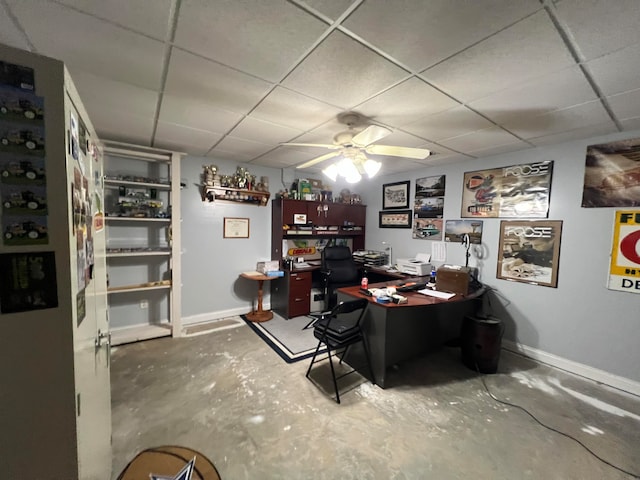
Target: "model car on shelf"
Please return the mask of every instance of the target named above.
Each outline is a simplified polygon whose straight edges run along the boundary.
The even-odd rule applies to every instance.
[[[44,168],[34,166],[32,162],[28,161],[18,161],[10,162],[6,165],[4,167],[0,173],[3,178],[7,179],[12,177],[19,178],[23,177],[32,180],[40,179],[45,177],[45,172]]]
[[[23,146],[29,150],[38,150],[44,148],[44,139],[36,133],[30,130],[14,130],[16,131],[4,132],[0,139],[0,143],[5,146],[15,145],[16,146]]]
[[[3,206],[5,209],[20,208],[32,210],[37,210],[46,208],[47,204],[46,198],[34,194],[33,192],[27,190],[25,191],[11,193],[3,198]]]
[[[5,239],[9,240],[13,238],[18,238],[27,237],[31,239],[37,239],[46,236],[48,231],[46,227],[33,222],[29,221],[27,222],[16,223],[6,226],[4,234]]]

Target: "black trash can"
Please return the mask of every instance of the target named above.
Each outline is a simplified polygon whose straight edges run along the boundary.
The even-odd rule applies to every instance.
[[[493,317],[481,318],[483,317],[465,316],[461,330],[461,354],[463,364],[474,371],[478,371],[482,373],[496,373],[498,366],[501,346],[501,342],[504,329],[503,322],[499,319]]]

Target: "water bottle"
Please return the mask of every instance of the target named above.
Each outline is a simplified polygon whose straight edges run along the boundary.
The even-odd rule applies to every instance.
[[[432,266],[429,283],[431,283],[435,284],[436,280],[436,270],[435,266]]]
[[[368,280],[367,276],[366,271],[365,271],[361,280],[361,283],[360,288],[364,290],[368,290]]]

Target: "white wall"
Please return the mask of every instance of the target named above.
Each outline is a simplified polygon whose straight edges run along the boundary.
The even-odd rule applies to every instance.
[[[516,152],[457,164],[424,168],[410,173],[383,177],[348,188],[360,194],[367,209],[366,248],[381,251],[383,240],[392,244],[394,258],[411,257],[420,252],[430,252],[432,241],[412,239],[410,229],[378,229],[378,214],[382,204],[382,183],[411,180],[411,198],[415,192],[415,178],[446,174],[445,219],[460,219],[463,172],[545,160],[554,160],[549,219],[563,220],[563,227],[557,289],[496,279],[496,270],[500,219],[483,219],[483,245],[486,257],[482,260],[473,255],[469,264],[480,268],[480,281],[496,290],[491,300],[494,311],[506,323],[505,343],[516,342],[528,353],[541,359],[628,390],[640,392],[640,349],[636,346],[640,330],[640,295],[610,291],[606,287],[614,208],[584,209],[581,205],[586,145],[640,136],[640,132],[631,132]],[[239,205],[207,205],[202,202],[198,188],[203,164],[218,164],[222,173],[233,173],[237,164],[215,159],[188,157],[182,161],[182,176],[187,186],[182,192],[183,274],[183,318],[188,322],[222,317],[229,313],[245,313],[255,296],[255,286],[237,277],[240,272],[255,268],[255,262],[270,257],[271,208]],[[222,239],[222,220],[224,216],[250,217],[251,237],[247,240]],[[278,190],[289,186],[296,175],[295,171],[248,166],[252,174],[269,176],[272,199]],[[450,243],[447,247],[447,263],[465,263],[464,247]],[[617,381],[608,381],[602,377],[619,377]],[[334,194],[344,187],[336,186]]]

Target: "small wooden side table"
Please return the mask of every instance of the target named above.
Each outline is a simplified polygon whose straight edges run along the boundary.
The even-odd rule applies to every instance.
[[[246,318],[250,321],[257,322],[262,322],[267,321],[273,318],[273,313],[268,310],[263,310],[263,287],[264,281],[269,281],[278,278],[260,274],[241,273],[240,276],[244,278],[258,282],[258,300],[257,309],[246,314]]]

